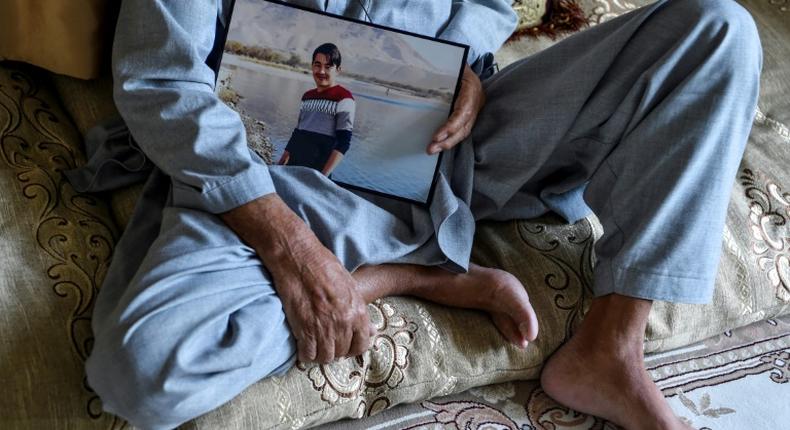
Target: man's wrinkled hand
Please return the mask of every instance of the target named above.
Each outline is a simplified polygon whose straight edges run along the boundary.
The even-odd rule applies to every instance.
[[[326,363],[338,358],[359,355],[368,349],[371,336],[376,332],[370,323],[367,307],[357,288],[356,281],[340,262],[318,239],[305,223],[274,193],[241,206],[222,215],[223,220],[246,242],[256,251],[273,278],[273,284],[283,305],[287,321],[297,342],[298,357],[300,361]]]
[[[327,363],[337,358],[362,354],[369,346],[372,330],[366,304],[358,292],[355,281],[334,255],[316,240],[308,239],[293,239],[297,243],[293,254],[280,263],[277,270],[271,270],[275,287],[283,304],[288,323],[297,342],[298,357],[301,362]]]
[[[480,80],[467,64],[464,69],[461,81],[461,87],[451,115],[448,120],[434,135],[432,140],[427,149],[428,154],[434,154],[451,148],[469,136],[479,113],[485,103],[485,95]]]

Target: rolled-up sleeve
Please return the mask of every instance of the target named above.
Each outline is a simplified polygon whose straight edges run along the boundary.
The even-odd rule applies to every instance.
[[[470,46],[469,63],[475,62],[479,56],[489,52],[496,52],[513,32],[517,25],[518,19],[508,0],[453,0],[452,5],[451,17],[447,24],[438,34],[438,38],[466,44]]]
[[[153,163],[171,177],[173,182],[173,201],[174,205],[218,213],[225,212],[261,196],[275,192],[267,167],[247,146],[244,127],[237,113],[220,101],[214,92],[215,73],[206,63],[214,43],[218,10],[217,0],[123,0],[113,47],[114,99],[135,140]]]

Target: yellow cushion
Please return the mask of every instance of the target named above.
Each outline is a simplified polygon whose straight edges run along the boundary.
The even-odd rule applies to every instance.
[[[100,0],[81,0],[77,2],[70,0],[3,0],[0,6],[0,59],[6,59],[27,62],[58,73],[85,79],[95,78],[105,70],[109,70],[109,50],[112,40],[115,20],[119,3]]]

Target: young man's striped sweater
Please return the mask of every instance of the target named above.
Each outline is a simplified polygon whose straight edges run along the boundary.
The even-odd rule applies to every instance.
[[[345,154],[350,145],[355,113],[355,102],[352,93],[339,84],[320,92],[316,89],[312,89],[303,94],[300,110],[298,123],[286,147],[289,154],[288,165],[300,165],[322,170],[333,150]]]

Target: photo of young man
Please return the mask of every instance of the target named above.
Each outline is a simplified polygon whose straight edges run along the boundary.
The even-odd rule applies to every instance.
[[[302,97],[297,126],[294,130],[282,156],[277,164],[312,167],[328,177],[339,164],[350,146],[355,112],[355,102],[351,92],[335,82],[341,71],[341,54],[337,46],[331,43],[324,43],[314,50],[312,57],[312,74],[316,87],[305,92]]]

